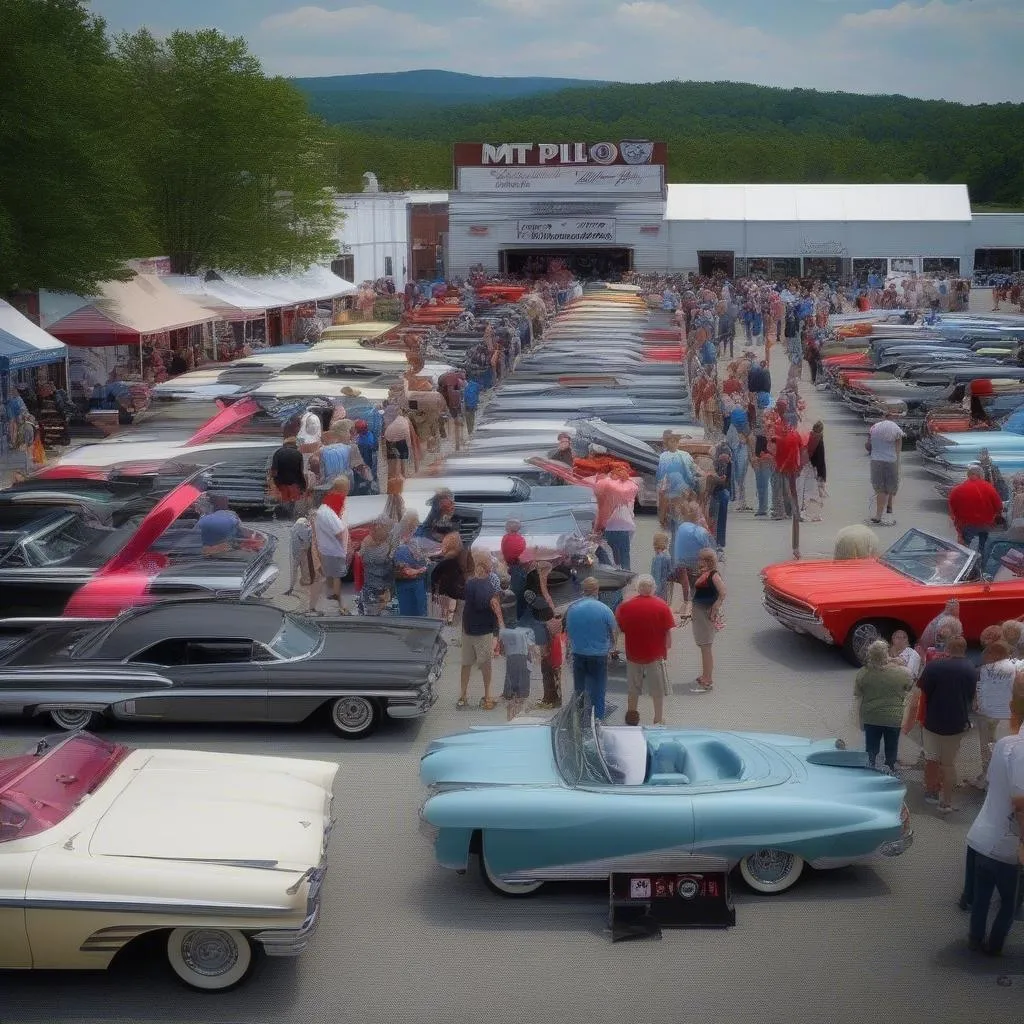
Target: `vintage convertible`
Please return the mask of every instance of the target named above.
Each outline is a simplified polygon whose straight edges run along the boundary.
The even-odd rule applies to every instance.
[[[83,733],[40,741],[32,753],[0,760],[0,969],[106,969],[125,948],[142,944],[161,951],[176,976],[189,987],[209,992],[228,990],[244,980],[260,955],[296,956],[306,948],[318,922],[337,765],[333,763],[263,756],[172,750],[134,749]]]
[[[406,617],[317,619],[290,614],[270,604],[197,599],[163,602],[130,610],[112,622],[68,619],[44,622],[26,635],[18,619],[0,621],[9,637],[0,651],[0,712],[32,717],[45,716],[62,730],[95,728],[108,718],[123,721],[297,723],[318,715],[341,737],[354,740],[371,734],[386,716],[394,719],[420,717],[433,706],[446,650],[439,620]]]
[[[603,879],[618,871],[727,871],[737,866],[745,882],[758,893],[782,893],[797,881],[806,862],[817,868],[837,867],[877,855],[897,856],[913,841],[902,782],[872,770],[864,752],[841,749],[840,741],[708,730],[651,730],[597,725],[590,707],[577,698],[546,724],[480,728],[430,743],[419,771],[429,794],[420,812],[422,831],[431,838],[440,865],[463,873],[477,854],[485,882],[494,890],[510,896],[529,895],[551,880]]]
[[[951,598],[958,598],[966,639],[976,642],[985,626],[1024,615],[1024,531],[1014,530],[991,534],[982,553],[919,529],[910,529],[878,558],[843,560],[802,560],[772,565],[763,570],[764,603],[768,613],[790,629],[841,647],[851,663],[861,665],[866,647],[877,638],[888,638],[898,629],[906,630],[912,643]]]

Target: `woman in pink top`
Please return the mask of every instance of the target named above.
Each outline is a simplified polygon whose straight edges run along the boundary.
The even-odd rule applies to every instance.
[[[630,549],[632,537],[635,532],[634,508],[639,489],[626,467],[616,467],[612,472],[598,481],[594,487],[597,509],[595,532],[603,535],[611,550],[617,566],[624,569],[630,569]]]

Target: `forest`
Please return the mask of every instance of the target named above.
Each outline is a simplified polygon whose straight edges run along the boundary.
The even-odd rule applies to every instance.
[[[317,91],[316,112],[336,125],[338,187],[343,191],[359,191],[363,171],[374,170],[384,189],[447,188],[452,186],[451,144],[456,141],[491,140],[515,141],[650,138],[668,142],[671,182],[878,182],[967,183],[975,206],[1024,206],[1024,104],[967,105],[911,98],[779,89],[735,83],[666,82],[640,85],[607,84],[476,103],[433,102],[422,94],[400,98],[389,92],[386,112],[375,106],[375,92],[343,91],[344,102],[332,107],[328,93]],[[297,83],[307,90],[316,79]]]

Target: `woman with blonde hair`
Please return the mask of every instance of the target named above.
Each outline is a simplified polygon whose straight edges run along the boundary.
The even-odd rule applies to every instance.
[[[704,693],[713,690],[713,646],[715,634],[725,625],[720,610],[727,595],[725,583],[718,569],[718,561],[714,548],[706,547],[699,552],[696,565],[696,575],[693,581],[692,610],[692,626],[694,638],[701,654],[701,672],[690,692]]]
[[[884,759],[887,770],[891,773],[895,772],[901,723],[903,718],[906,696],[913,684],[908,672],[890,658],[890,645],[884,640],[876,640],[867,647],[864,667],[859,670],[855,678],[854,695],[858,702],[860,722],[864,733],[865,747],[870,765],[874,768],[880,749],[884,748]]]

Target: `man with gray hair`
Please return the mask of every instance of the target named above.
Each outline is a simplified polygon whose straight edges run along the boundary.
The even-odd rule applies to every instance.
[[[655,728],[664,726],[664,700],[669,691],[667,668],[668,652],[671,646],[671,632],[677,623],[670,606],[655,594],[656,582],[651,575],[640,575],[636,581],[637,595],[623,602],[616,611],[616,620],[624,638],[628,685],[627,712],[636,712],[639,698],[645,687],[653,702]]]
[[[949,513],[957,532],[958,540],[969,546],[977,537],[979,551],[984,551],[990,532],[1003,517],[1003,502],[996,488],[984,478],[983,467],[978,463],[972,463],[968,468],[966,480],[951,489],[948,499]]]
[[[574,692],[585,693],[598,720],[603,720],[612,709],[606,707],[608,659],[614,648],[617,631],[615,618],[611,610],[599,600],[599,582],[594,576],[588,576],[582,583],[583,596],[568,607],[564,619],[564,629],[572,648]]]

